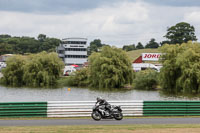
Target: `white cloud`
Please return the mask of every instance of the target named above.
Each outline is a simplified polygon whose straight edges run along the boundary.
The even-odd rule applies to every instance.
[[[161,41],[163,40],[163,37],[166,32],[167,26],[171,26],[181,21],[186,20],[194,20],[191,22],[197,22],[199,26],[199,12],[195,12],[194,8],[184,7],[172,7],[153,5],[140,1],[136,2],[125,2],[115,3],[111,5],[102,6],[97,8],[70,14],[60,14],[62,15],[54,14],[54,15],[26,13],[14,12],[0,12],[0,34],[6,33],[17,36],[32,36],[36,37],[40,33],[46,34],[47,36],[60,38],[60,39],[68,37],[88,37],[90,41],[96,38],[99,38],[105,43],[121,47],[122,45],[136,43],[140,41],[144,44],[152,38],[156,38],[156,40]]]
[[[184,17],[184,21],[189,23],[195,27],[197,39],[200,39],[200,8],[198,8],[194,11],[192,11],[185,13]]]
[[[142,22],[148,19],[148,11],[146,7],[145,9],[145,5],[142,3],[124,3],[118,8],[117,13],[117,14],[114,19],[115,22],[121,24],[134,24],[136,22]],[[114,10],[116,10],[115,8]]]
[[[184,16],[184,20],[188,22],[193,22],[191,23],[199,24],[200,22],[200,8],[199,11],[195,11],[188,13],[187,12]]]

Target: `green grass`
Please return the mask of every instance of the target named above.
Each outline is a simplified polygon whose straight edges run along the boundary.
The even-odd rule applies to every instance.
[[[198,124],[166,124],[168,125],[160,124],[154,124],[150,125],[142,124],[136,124],[134,125],[76,125],[72,126],[68,125],[64,126],[9,126],[0,126],[0,133],[5,133],[9,132],[16,133],[22,133],[20,132],[27,133],[47,133],[51,132],[56,133],[117,133],[133,133],[131,132],[138,133],[153,133],[162,131],[162,133],[168,133],[173,131],[173,133],[179,133],[180,131],[183,133],[187,133],[184,131],[188,130],[195,133],[200,131],[200,125]]]
[[[55,117],[0,117],[0,120],[43,120],[58,119],[93,119],[89,116],[87,117],[57,117],[59,118]],[[200,118],[200,116],[124,116],[124,119],[143,119],[150,118],[148,119],[155,118]]]
[[[158,53],[159,52],[158,49],[137,49],[139,50],[135,50],[127,52],[128,56],[130,57],[131,61],[133,61],[139,57],[139,55],[140,57],[142,53]]]

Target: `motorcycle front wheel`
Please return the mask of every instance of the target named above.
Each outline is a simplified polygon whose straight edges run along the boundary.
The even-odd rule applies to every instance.
[[[97,111],[93,112],[92,112],[91,116],[94,120],[98,121],[101,120],[102,117],[101,114]]]
[[[115,114],[114,117],[116,120],[122,120],[123,118],[123,114],[120,112],[119,112]]]

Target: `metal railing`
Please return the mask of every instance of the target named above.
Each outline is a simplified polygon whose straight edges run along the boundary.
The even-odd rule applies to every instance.
[[[200,115],[200,101],[144,101],[143,110],[143,115],[146,116],[196,116]]]
[[[48,101],[47,116],[48,117],[82,117],[91,116],[92,111],[92,107],[95,105],[95,101]],[[120,105],[123,111],[124,116],[142,116],[143,114],[143,101],[107,101],[112,105]]]
[[[47,117],[47,102],[10,102],[8,103],[0,103],[0,117]]]
[[[91,116],[92,108],[95,104],[96,101],[49,101],[47,102],[18,102],[0,103],[0,117],[84,117]],[[107,101],[112,105],[120,105],[123,111],[122,112],[124,116],[180,116],[191,115],[196,116],[200,115],[200,101],[149,101],[135,100],[133,101]]]

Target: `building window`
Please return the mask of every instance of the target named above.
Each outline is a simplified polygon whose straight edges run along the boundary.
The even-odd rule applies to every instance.
[[[86,44],[86,41],[62,41],[62,44]]]
[[[65,51],[87,51],[87,49],[85,48],[65,48]]]
[[[59,55],[60,54],[64,54],[64,50],[58,50]]]
[[[87,55],[65,55],[65,58],[87,58]]]

